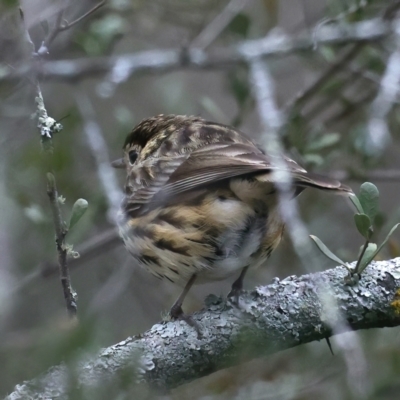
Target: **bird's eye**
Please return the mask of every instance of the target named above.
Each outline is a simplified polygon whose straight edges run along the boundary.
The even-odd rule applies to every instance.
[[[129,159],[131,164],[134,164],[137,159],[138,155],[137,151],[133,150],[129,152]]]

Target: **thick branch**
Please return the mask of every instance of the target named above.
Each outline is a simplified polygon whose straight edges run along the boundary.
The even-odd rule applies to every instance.
[[[75,374],[65,366],[54,367],[43,377],[18,385],[8,399],[31,399],[68,398],[68,392],[78,385],[81,390],[102,390],[111,385],[121,381],[127,390],[127,380],[133,386],[139,381],[167,390],[223,368],[305,343],[329,337],[340,325],[342,330],[400,326],[400,258],[388,261],[374,262],[365,270],[359,283],[355,286],[345,286],[344,280],[348,270],[340,267],[323,272],[296,277],[291,276],[281,281],[277,279],[271,284],[246,293],[240,298],[240,309],[228,305],[223,299],[211,296],[206,300],[207,308],[192,315],[202,329],[203,337],[199,340],[194,329],[181,321],[156,324],[148,331],[137,337],[131,337],[102,351],[96,358],[81,363]],[[72,376],[78,380],[73,383]]]

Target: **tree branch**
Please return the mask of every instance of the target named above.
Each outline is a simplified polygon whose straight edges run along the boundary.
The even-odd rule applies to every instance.
[[[336,333],[341,333],[339,328],[353,330],[400,326],[400,258],[388,261],[374,262],[365,270],[357,286],[346,286],[343,281],[348,272],[345,268],[339,267],[322,272],[297,277],[291,276],[283,280],[275,279],[272,284],[245,293],[240,299],[240,309],[233,307],[220,298],[210,295],[206,300],[206,309],[192,315],[202,329],[203,337],[199,340],[194,329],[181,321],[155,324],[149,331],[136,337],[132,337],[101,351],[97,357],[84,361],[74,370],[64,365],[54,367],[43,376],[16,386],[15,390],[7,399],[33,399],[68,398],[68,393],[76,387],[94,394],[116,385],[124,384],[124,390],[134,389],[139,380],[162,390],[168,390],[223,368],[312,341],[324,339],[332,335],[331,325]],[[342,318],[347,324],[339,324]]]
[[[110,73],[111,75],[120,77],[117,83],[121,83],[132,75],[141,72],[166,72],[182,68],[222,68],[233,65],[242,64],[261,57],[272,57],[283,56],[297,52],[315,49],[315,45],[343,44],[375,41],[386,37],[393,32],[392,24],[382,18],[378,18],[346,25],[340,24],[323,26],[314,34],[305,34],[292,37],[280,31],[275,31],[263,38],[245,41],[237,45],[226,48],[210,51],[194,48],[184,50],[184,55],[181,48],[146,51],[111,57],[85,58],[70,60],[47,61],[22,65],[14,69],[6,65],[2,65],[0,81],[19,79],[31,71],[40,76],[44,76],[48,79],[65,81],[88,77],[92,78],[94,74]]]

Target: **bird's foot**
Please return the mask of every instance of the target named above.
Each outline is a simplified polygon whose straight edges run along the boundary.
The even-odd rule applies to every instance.
[[[181,305],[174,304],[171,308],[169,314],[172,320],[181,320],[186,322],[187,324],[195,329],[197,333],[198,338],[199,340],[202,336],[201,330],[199,325],[191,316],[184,313],[182,309]]]
[[[233,287],[227,296],[228,301],[232,304],[237,307],[239,307],[239,298],[242,293],[243,293],[243,289],[240,287],[231,286]]]

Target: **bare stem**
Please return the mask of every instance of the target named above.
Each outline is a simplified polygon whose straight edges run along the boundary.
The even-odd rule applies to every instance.
[[[59,32],[64,31],[70,28],[83,20],[92,14],[97,10],[103,6],[107,2],[104,0],[100,2],[87,12],[73,21],[60,26],[59,27]]]
[[[360,255],[357,261],[356,265],[354,269],[354,274],[360,274],[359,268],[360,268],[361,261],[364,255],[366,250],[367,250],[369,243],[370,243],[368,239],[366,240]]]

